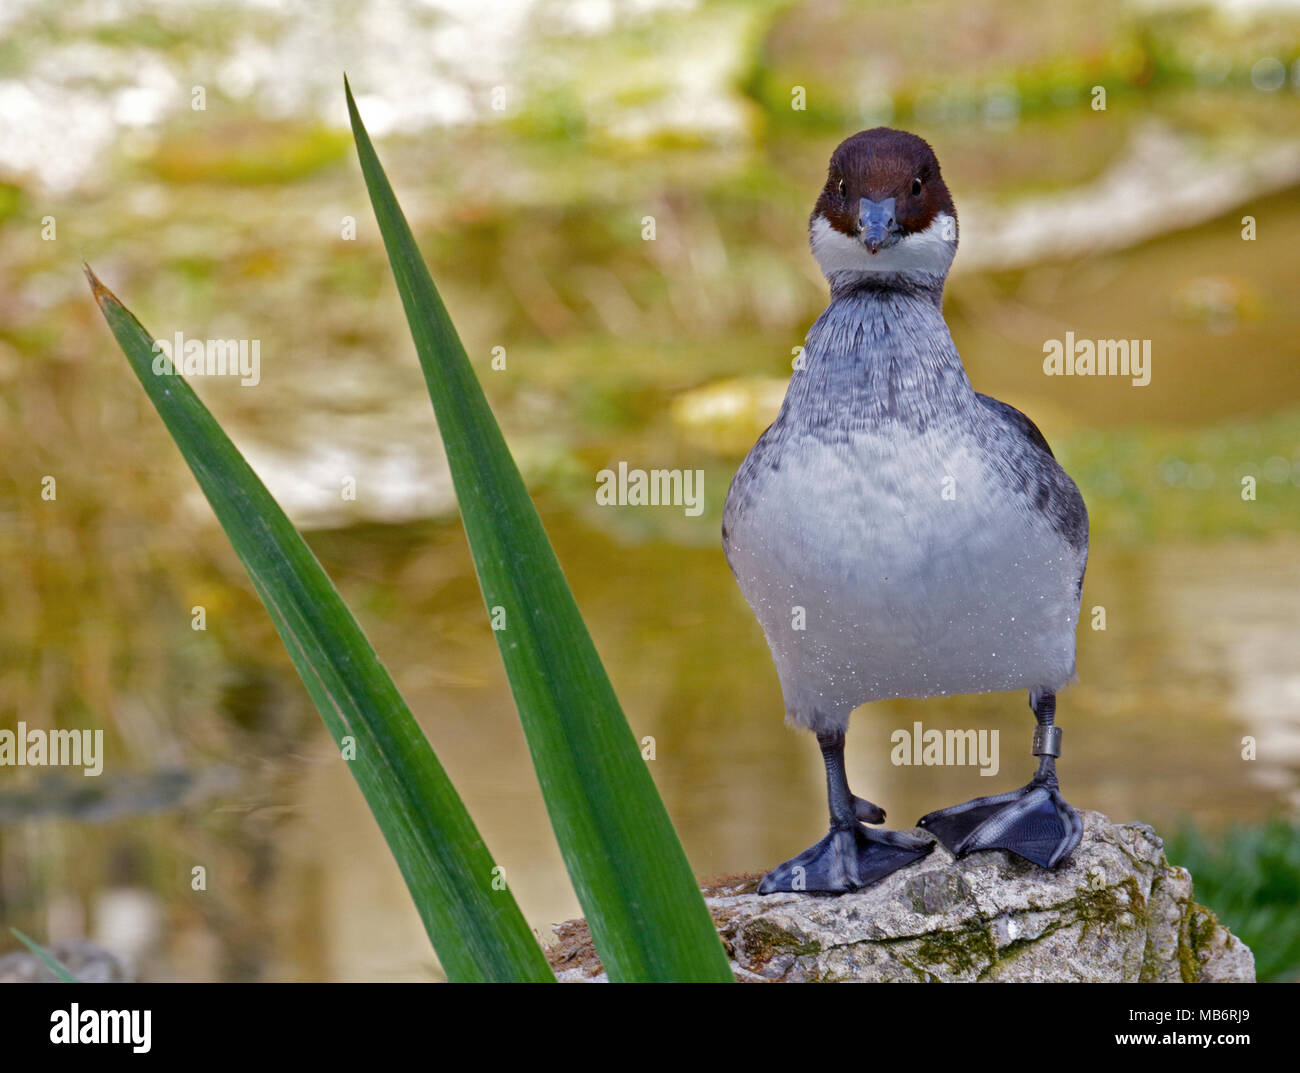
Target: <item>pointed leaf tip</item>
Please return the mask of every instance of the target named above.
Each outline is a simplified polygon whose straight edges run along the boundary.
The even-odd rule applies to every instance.
[[[93,296],[102,309],[105,300],[109,299],[117,302],[116,296],[104,285],[95,274],[87,262],[83,262],[83,268],[92,290]]]

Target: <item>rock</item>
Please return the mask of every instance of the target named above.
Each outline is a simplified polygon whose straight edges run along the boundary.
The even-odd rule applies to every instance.
[[[1207,910],[1193,902],[1191,874],[1165,860],[1162,840],[1145,824],[1116,825],[1097,812],[1084,812],[1083,840],[1069,860],[1051,873],[1003,852],[978,853],[959,862],[940,845],[928,857],[867,890],[839,896],[755,893],[758,875],[720,881],[702,888],[739,980],[759,982],[904,981],[1254,982],[1254,955]],[[606,980],[584,920],[556,926],[557,941],[547,953],[562,982]]]

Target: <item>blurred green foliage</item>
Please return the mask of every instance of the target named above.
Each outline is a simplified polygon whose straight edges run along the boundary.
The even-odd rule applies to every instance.
[[[1195,899],[1213,910],[1223,924],[1252,949],[1259,981],[1300,982],[1300,851],[1300,823],[1278,816],[1261,824],[1234,826],[1218,834],[1208,834],[1194,824],[1184,823],[1173,838],[1166,838],[1166,855],[1171,862],[1188,869],[1194,878]]]

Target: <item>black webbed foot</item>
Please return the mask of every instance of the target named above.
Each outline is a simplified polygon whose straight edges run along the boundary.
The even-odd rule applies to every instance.
[[[842,893],[867,887],[930,853],[935,843],[901,832],[886,830],[871,830],[859,824],[834,827],[819,843],[770,871],[760,882],[757,893],[766,894],[787,891],[814,893]]]
[[[918,826],[935,835],[957,858],[982,850],[1000,849],[1012,852],[1041,867],[1054,868],[1064,860],[1080,842],[1083,825],[1078,814],[1059,794],[1055,760],[1061,751],[1061,730],[1054,725],[1055,692],[1037,689],[1030,694],[1030,705],[1037,723],[1033,751],[1039,759],[1038,771],[1028,785],[1012,792],[978,798],[966,803],[929,813],[918,821]]]
[[[1061,796],[1055,785],[1036,779],[1023,788],[1012,792],[978,798],[966,803],[930,813],[918,820],[918,826],[931,833],[957,857],[983,850],[1000,849],[1014,853],[1043,868],[1055,868],[1079,844],[1083,825],[1078,814]]]
[[[883,823],[886,817],[885,810],[876,804],[853,795],[852,800],[855,815],[858,820],[864,823],[875,824]]]
[[[787,891],[817,893],[842,893],[870,886],[895,871],[927,855],[934,847],[933,841],[897,831],[868,829],[863,823],[882,823],[886,812],[877,805],[851,793],[844,770],[844,730],[832,730],[817,734],[826,770],[831,830],[820,842],[768,872],[759,883],[758,893],[765,894]]]

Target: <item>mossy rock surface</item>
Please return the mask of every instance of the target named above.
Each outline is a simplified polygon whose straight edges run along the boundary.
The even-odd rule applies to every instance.
[[[1253,953],[1192,898],[1192,876],[1167,861],[1161,839],[1146,824],[1113,824],[1102,814],[1085,811],[1083,841],[1057,871],[1042,870],[1001,852],[980,853],[959,862],[939,846],[928,857],[865,891],[835,897],[794,893],[759,896],[755,875],[707,884],[703,889],[739,979],[757,982],[913,981],[1254,982]],[[555,928],[559,940],[550,950],[552,964],[563,981],[603,980],[605,976],[584,921],[570,921]]]

